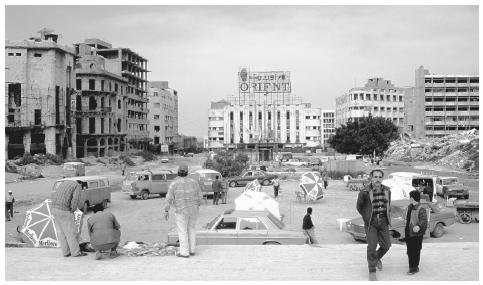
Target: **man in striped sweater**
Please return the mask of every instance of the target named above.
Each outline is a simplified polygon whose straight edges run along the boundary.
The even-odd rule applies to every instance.
[[[357,210],[363,218],[366,233],[367,245],[367,257],[369,272],[369,281],[376,281],[376,267],[382,271],[382,264],[381,259],[387,252],[391,246],[391,242],[389,230],[390,222],[390,208],[391,194],[390,189],[382,184],[384,173],[381,169],[376,169],[370,172],[371,183],[367,185],[364,189],[359,192],[357,203]],[[376,248],[379,243],[379,249]]]

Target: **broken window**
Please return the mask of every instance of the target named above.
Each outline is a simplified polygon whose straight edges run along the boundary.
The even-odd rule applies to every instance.
[[[82,80],[80,79],[76,79],[76,90],[82,90]]]
[[[41,109],[35,109],[34,112],[34,124],[37,125],[41,125]]]
[[[9,106],[12,106],[14,104],[18,107],[22,106],[21,105],[21,84],[19,83],[15,83],[13,84],[9,84],[8,87],[8,102]]]
[[[90,134],[94,134],[95,132],[95,118],[89,118],[89,132]]]
[[[160,130],[160,126],[154,126],[154,130],[155,132],[159,132]]]
[[[95,79],[89,79],[89,90],[95,90]]]

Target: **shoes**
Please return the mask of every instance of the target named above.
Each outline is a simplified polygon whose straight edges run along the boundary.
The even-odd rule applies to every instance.
[[[76,257],[87,256],[87,253],[83,252],[81,252],[77,255],[71,257]]]
[[[369,272],[369,281],[377,281],[376,272]]]
[[[376,268],[380,270],[384,269],[383,268],[383,266],[381,260],[379,259],[376,264]]]
[[[99,260],[102,259],[102,252],[98,251],[96,251],[95,260]]]
[[[419,268],[415,268],[417,269],[410,269],[407,273],[407,275],[413,275],[419,272]]]
[[[70,257],[72,255],[69,253],[65,255],[63,256],[65,257]]]
[[[195,256],[195,253],[194,252],[190,252],[189,255],[191,256]]]
[[[187,255],[183,255],[179,253],[177,253],[176,256],[179,257],[188,258],[191,256]]]
[[[117,251],[113,250],[115,251],[111,251],[109,256],[111,257],[109,258],[115,258],[120,256],[120,255]]]

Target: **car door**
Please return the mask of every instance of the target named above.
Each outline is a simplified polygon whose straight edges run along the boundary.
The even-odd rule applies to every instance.
[[[102,198],[98,190],[99,186],[99,182],[96,180],[90,180],[88,181],[87,182],[87,187],[86,191],[87,195],[87,199],[89,200],[90,206],[93,206],[102,202]]]
[[[150,193],[154,194],[158,194],[162,193],[163,184],[166,180],[165,174],[161,173],[151,174],[151,184]]]
[[[216,244],[221,245],[234,245],[238,244],[237,235],[237,217],[227,216],[229,217],[224,216],[218,221],[212,229],[203,230],[197,233],[197,244],[210,245]]]
[[[266,241],[268,233],[267,227],[262,223],[258,217],[239,217],[238,220],[238,240],[239,244],[246,245],[261,245]]]
[[[254,180],[253,173],[253,171],[249,171],[245,173],[243,177],[239,182],[240,185],[246,185],[250,182]]]

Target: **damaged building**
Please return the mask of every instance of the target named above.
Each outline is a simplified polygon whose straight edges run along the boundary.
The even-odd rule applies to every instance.
[[[75,75],[74,71],[75,49],[57,44],[58,35],[45,29],[40,32],[40,37],[34,37],[27,40],[17,41],[5,40],[5,89],[6,117],[5,132],[6,158],[10,159],[28,153],[34,154],[39,153],[49,153],[65,156],[76,155],[76,140],[72,135],[75,131],[71,115],[71,98],[74,93]]]

